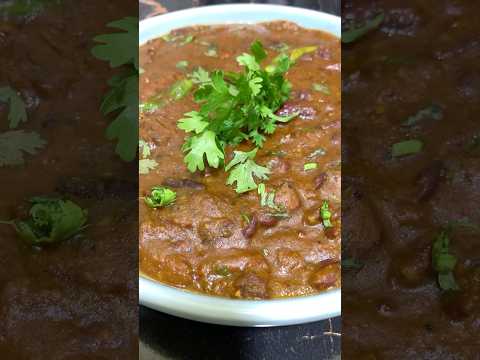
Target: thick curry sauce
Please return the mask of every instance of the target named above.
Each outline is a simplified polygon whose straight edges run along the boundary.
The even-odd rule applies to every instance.
[[[261,204],[256,190],[238,195],[231,186],[226,185],[227,176],[223,167],[192,173],[187,169],[181,148],[186,134],[176,126],[185,113],[198,108],[191,93],[179,100],[167,102],[154,110],[141,112],[140,137],[151,149],[150,158],[158,163],[157,167],[140,176],[140,196],[147,194],[154,185],[165,185],[177,192],[177,199],[173,205],[153,210],[140,201],[140,271],[147,276],[174,286],[219,296],[259,299],[312,294],[340,286],[340,44],[337,38],[319,31],[307,30],[287,21],[260,24],[186,28],[175,31],[166,38],[154,39],[140,48],[140,63],[144,72],[140,80],[140,96],[143,103],[164,92],[194,69],[240,71],[235,57],[249,51],[250,43],[260,40],[268,51],[267,64],[282,51],[309,46],[317,46],[316,51],[302,56],[286,75],[293,86],[290,98],[276,114],[283,115],[299,113],[295,119],[278,127],[275,133],[267,138],[264,147],[259,150],[255,162],[272,170],[265,184],[276,191],[275,202],[285,210],[283,214],[273,214]],[[325,199],[330,205],[333,227],[325,228],[318,213]],[[243,142],[236,150],[249,151],[253,145]],[[232,159],[232,147],[227,147],[226,162]],[[317,163],[315,170],[304,166],[309,163]],[[176,37],[191,41],[172,41]]]

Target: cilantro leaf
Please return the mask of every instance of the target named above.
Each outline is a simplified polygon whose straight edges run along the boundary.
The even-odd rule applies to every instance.
[[[151,155],[151,151],[150,147],[147,142],[143,141],[145,140],[140,139],[139,142],[139,152],[142,158],[147,158]]]
[[[254,177],[264,180],[268,178],[270,171],[268,168],[260,166],[253,161],[258,149],[256,148],[249,152],[234,151],[234,157],[225,169],[227,171],[232,170],[227,180],[227,185],[232,185],[236,182],[236,192],[241,193],[249,191],[257,188],[257,184],[255,182]]]
[[[253,42],[250,48],[251,49],[251,53],[254,55],[255,59],[258,63],[262,62],[267,56],[267,54],[264,48],[262,43],[258,40],[254,41],[256,42]]]
[[[262,207],[268,207],[276,211],[282,210],[281,209],[275,202],[275,191],[268,192],[264,183],[259,183],[257,191],[260,196],[260,203]]]
[[[195,172],[197,169],[202,171],[205,169],[204,158],[205,156],[210,167],[218,168],[221,162],[224,158],[224,151],[218,146],[215,133],[212,131],[205,131],[201,134],[190,137],[189,141],[183,147],[184,152],[188,152],[184,160],[188,168],[191,172]]]
[[[425,119],[429,119],[440,120],[443,116],[443,111],[441,107],[435,104],[433,104],[419,111],[414,115],[409,117],[408,118],[403,125],[406,126],[412,126],[416,125]]]
[[[173,100],[178,100],[186,96],[190,91],[193,85],[192,81],[188,79],[178,80],[171,88],[170,91],[170,96],[171,96]]]
[[[322,206],[320,210],[320,214],[322,219],[323,224],[325,228],[333,227],[331,220],[332,215],[330,210],[328,201],[324,200],[322,204]]]
[[[21,122],[27,122],[27,117],[25,103],[16,91],[10,87],[0,87],[0,101],[5,102],[9,102],[9,107],[10,107],[8,116],[9,124],[10,129],[16,129]]]
[[[176,192],[167,187],[159,186],[155,186],[151,188],[150,194],[144,197],[144,200],[147,205],[152,208],[166,207],[172,204],[176,201]]]
[[[206,70],[201,67],[192,72],[191,79],[195,84],[201,85],[199,86],[205,85],[211,83],[211,79],[209,74]]]
[[[158,162],[152,159],[140,159],[139,162],[139,174],[145,175],[149,173],[152,169],[153,170],[159,166]]]
[[[101,44],[95,46],[92,50],[92,54],[97,58],[109,62],[111,67],[116,67],[128,64],[133,64],[138,71],[139,65],[138,40],[138,19],[134,17],[125,17],[125,18],[111,22],[107,26],[125,31],[117,33],[100,35],[95,37],[93,40]]]
[[[308,163],[304,164],[304,171],[308,171],[313,170],[318,168],[318,164],[316,163]]]
[[[196,132],[194,133],[199,134],[202,132],[208,127],[209,123],[205,121],[203,121],[203,117],[197,111],[193,111],[185,114],[186,118],[183,118],[178,121],[178,127],[183,130],[187,132]]]
[[[13,226],[21,238],[32,245],[41,245],[53,243],[65,240],[71,237],[83,229],[87,220],[87,212],[71,201],[65,200],[42,197],[34,197],[29,201],[32,205],[29,214],[29,218],[23,220],[18,219],[8,222]]]
[[[447,291],[460,289],[455,280],[453,272],[457,261],[456,257],[449,252],[449,238],[446,231],[442,231],[433,244],[432,251],[432,262],[434,270],[438,273],[438,281],[440,288]]]
[[[205,169],[205,158],[210,166],[217,167],[224,158],[225,146],[230,145],[235,146],[246,140],[253,142],[258,147],[262,147],[266,139],[265,134],[271,134],[275,131],[278,122],[288,122],[298,114],[284,117],[274,114],[289,97],[292,85],[283,77],[293,62],[286,53],[277,57],[272,69],[264,68],[259,63],[268,56],[260,41],[256,41],[251,46],[251,54],[245,53],[237,57],[237,63],[245,68],[242,72],[225,72],[216,70],[209,73],[200,67],[189,77],[197,87],[193,99],[201,106],[198,111],[186,113],[184,118],[178,120],[178,127],[186,132],[195,133],[186,140],[182,150],[187,153],[184,160],[191,172]],[[226,166],[225,171],[232,171],[227,181],[230,185],[236,183],[236,192],[243,192],[257,188],[254,177],[265,179],[270,170],[256,164],[254,160],[256,149],[248,153],[235,151],[234,159]]]
[[[134,68],[127,68],[122,74],[114,76],[109,82],[111,89],[105,97],[101,105],[101,111],[105,115],[118,111],[113,121],[106,130],[106,137],[110,140],[117,139],[116,152],[124,161],[132,161],[136,156],[138,140],[138,117],[139,113],[138,102],[139,59],[138,54],[138,19],[133,17],[126,17],[106,25],[110,27],[124,30],[124,32],[100,35],[94,38],[94,41],[101,43],[92,48],[92,53],[96,58],[110,62],[110,67],[129,66]]]
[[[341,38],[342,43],[352,43],[359,39],[371,31],[379,27],[384,20],[385,17],[383,13],[379,13],[375,18],[371,20],[366,22],[363,26],[353,28],[347,31],[343,31]]]
[[[413,154],[417,153],[421,151],[423,147],[423,143],[419,140],[411,139],[413,140],[408,140],[394,144],[392,147],[392,156],[395,157],[399,157]]]
[[[112,123],[107,127],[106,135],[109,140],[118,139],[116,151],[124,161],[132,161],[136,156],[138,140],[138,75],[134,74],[135,75],[125,76],[121,79],[115,78],[109,82],[113,87],[105,97],[101,105],[101,111],[105,116],[115,111],[119,111]]]
[[[21,131],[10,131],[0,134],[0,166],[11,166],[24,164],[24,153],[32,155],[36,154],[38,150],[42,149],[46,145],[46,141],[41,138],[38,134],[34,132],[28,133]]]

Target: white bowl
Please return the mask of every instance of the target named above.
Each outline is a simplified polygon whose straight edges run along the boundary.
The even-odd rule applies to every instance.
[[[311,322],[341,315],[341,293],[339,289],[324,292],[317,295],[270,300],[238,300],[209,296],[179,289],[139,276],[139,298],[140,304],[159,311],[188,319],[217,324],[239,326],[273,326],[297,324]],[[251,23],[278,20],[286,20],[294,22],[304,27],[326,31],[339,37],[341,33],[341,21],[339,17],[320,12],[293,7],[273,5],[241,4],[200,7],[169,13],[141,21],[139,28],[139,43],[143,44],[149,40],[156,38],[175,29],[188,26],[206,24]]]

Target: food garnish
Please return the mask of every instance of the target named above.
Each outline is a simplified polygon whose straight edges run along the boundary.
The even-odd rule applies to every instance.
[[[185,163],[190,171],[204,170],[206,165],[216,168],[225,163],[225,149],[227,145],[235,146],[246,140],[254,143],[257,147],[249,152],[235,151],[233,160],[225,167],[225,171],[232,171],[226,184],[236,184],[236,192],[241,193],[257,188],[254,177],[265,180],[269,172],[267,168],[258,165],[253,161],[258,149],[262,147],[266,137],[274,132],[278,123],[288,122],[298,114],[282,117],[274,114],[289,97],[291,84],[283,77],[298,56],[313,49],[309,48],[300,49],[292,58],[283,53],[276,58],[275,66],[268,71],[259,65],[267,56],[262,44],[258,40],[251,45],[251,54],[245,53],[237,57],[238,64],[244,68],[244,72],[225,72],[218,70],[209,73],[200,67],[191,75],[191,80],[198,87],[194,94],[195,101],[200,104],[200,110],[187,113],[178,123],[178,127],[190,134],[182,148],[185,153]]]
[[[165,207],[171,205],[175,202],[176,198],[176,192],[167,187],[161,186],[155,186],[151,188],[150,194],[144,197],[144,200],[147,205],[152,208],[156,208]]]
[[[130,161],[134,159],[137,153],[138,135],[138,87],[139,75],[138,52],[138,19],[134,17],[127,17],[107,24],[107,26],[125,31],[116,33],[100,35],[93,39],[99,43],[92,50],[92,54],[97,58],[108,62],[112,68],[123,67],[123,73],[113,76],[108,83],[111,89],[104,97],[100,110],[105,115],[116,113],[115,118],[105,132],[108,139],[117,139],[116,153],[125,161]]]
[[[2,221],[1,224],[8,224],[13,226],[21,238],[32,245],[43,245],[62,241],[66,240],[84,229],[87,219],[87,211],[81,208],[72,201],[45,197],[35,197],[29,200],[32,205],[29,213],[30,217],[24,220],[18,219],[10,221]]]
[[[438,283],[441,289],[447,291],[460,289],[459,288],[453,272],[458,259],[450,253],[449,246],[449,237],[447,231],[442,231],[437,237],[432,248],[432,261],[433,267],[437,274]]]

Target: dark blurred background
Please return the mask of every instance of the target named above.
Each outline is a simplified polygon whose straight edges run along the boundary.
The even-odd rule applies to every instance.
[[[340,359],[341,327],[341,318],[336,318],[314,323],[296,326],[268,328],[247,328],[229,327],[204,324],[174,317],[154,311],[140,306],[140,360],[224,360],[307,360]],[[278,4],[302,7],[340,15],[340,0],[292,0],[248,1],[192,0],[140,0],[140,15],[141,19],[172,11],[198,6],[231,3],[257,3]]]

